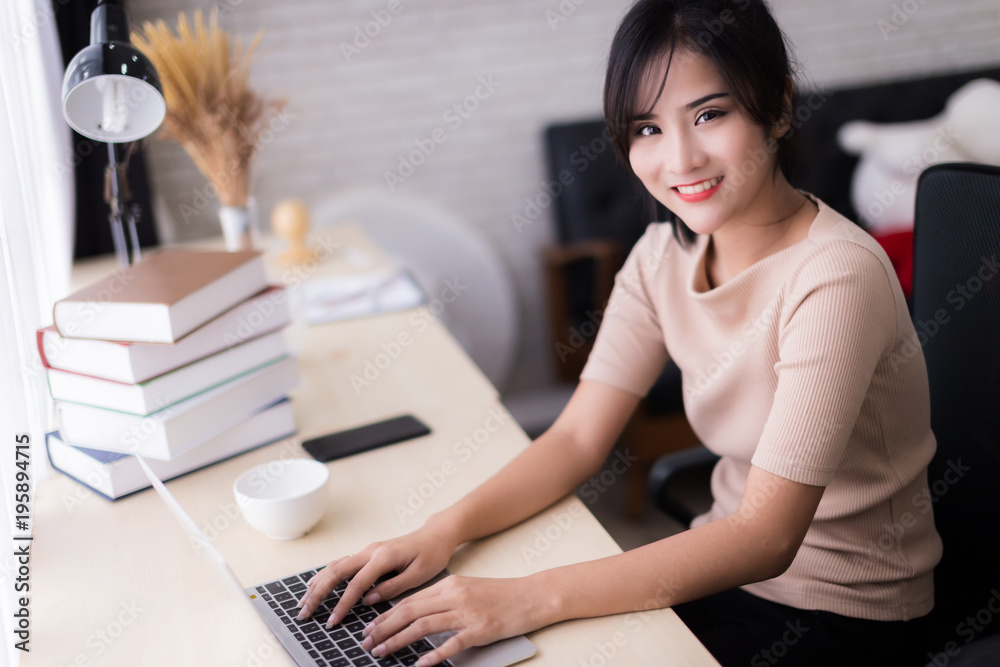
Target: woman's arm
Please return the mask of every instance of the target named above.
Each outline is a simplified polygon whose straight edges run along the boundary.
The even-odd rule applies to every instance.
[[[598,471],[640,400],[636,396],[602,383],[582,381],[556,422],[528,448],[495,475],[456,504],[429,519],[428,523],[450,528],[455,545],[493,534],[518,523],[551,505],[571,492]]]
[[[794,482],[752,466],[739,510],[729,516],[613,557],[552,569],[534,575],[538,586],[552,593],[552,616],[548,622],[671,606],[740,586],[778,576],[788,568],[804,538],[825,488]]]
[[[369,624],[363,646],[379,656],[391,653],[421,637],[448,629],[458,633],[424,658],[432,665],[466,648],[531,631],[564,620],[662,608],[776,576],[788,568],[803,539],[825,488],[790,481],[752,466],[741,507],[730,516],[619,555],[539,572],[519,579],[488,579],[453,576],[408,598]]]
[[[385,574],[396,570],[398,574],[378,584],[365,597],[366,603],[390,599],[428,580],[444,568],[455,548],[462,543],[492,534],[522,521],[564,497],[599,469],[640,400],[634,395],[602,383],[582,381],[554,425],[494,476],[451,507],[429,518],[421,529],[395,539],[370,545],[357,554],[331,563],[314,578],[300,602],[303,616],[308,616],[336,585],[347,579],[352,579],[330,618],[329,625],[336,624],[373,584]]]

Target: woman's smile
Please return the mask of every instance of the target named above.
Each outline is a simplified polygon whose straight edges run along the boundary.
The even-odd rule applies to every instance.
[[[719,176],[691,184],[676,186],[670,188],[676,193],[679,198],[688,203],[692,203],[704,201],[713,196],[718,190],[724,178],[723,176]]]

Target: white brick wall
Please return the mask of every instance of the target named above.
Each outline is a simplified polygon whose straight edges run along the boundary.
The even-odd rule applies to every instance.
[[[540,132],[550,122],[598,116],[606,55],[617,20],[631,2],[627,0],[562,0],[562,6],[575,8],[565,20],[552,26],[548,12],[559,12],[560,0],[400,0],[402,9],[349,63],[340,47],[391,0],[233,0],[222,21],[227,28],[248,38],[261,26],[267,30],[253,70],[253,81],[262,92],[289,98],[288,112],[295,117],[260,153],[257,194],[263,225],[276,201],[294,195],[315,206],[330,194],[365,187],[385,187],[384,171],[396,169],[399,156],[441,126],[449,138],[396,192],[431,199],[459,214],[492,242],[506,261],[518,289],[523,316],[521,353],[509,388],[534,387],[550,379],[552,359],[537,249],[552,238],[548,213],[519,236],[511,225],[510,214],[523,208],[524,198],[538,193],[545,175]],[[809,80],[824,87],[902,78],[1000,63],[1000,0],[772,0],[779,24],[792,40]],[[205,183],[178,145],[156,141],[149,152],[154,188],[163,197],[178,240],[218,232],[214,202],[185,224],[179,211]],[[195,0],[129,0],[132,23],[160,17],[174,23],[177,12],[211,4]],[[457,129],[443,117],[452,106],[474,92],[480,76],[492,76],[500,85]],[[885,25],[896,29],[883,36]]]

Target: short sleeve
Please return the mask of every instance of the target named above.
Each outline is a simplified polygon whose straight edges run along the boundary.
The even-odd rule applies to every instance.
[[[669,358],[653,295],[654,279],[668,253],[666,246],[670,242],[669,232],[664,233],[664,223],[652,223],[635,245],[618,273],[591,352],[580,376],[581,380],[599,381],[640,397],[646,396]]]
[[[790,282],[778,332],[779,361],[775,365],[778,386],[760,440],[751,461],[753,465],[790,480],[815,486],[827,486],[832,480],[853,431],[880,359],[891,349],[897,334],[897,312],[891,280],[881,259],[863,246],[844,241],[824,244]]]

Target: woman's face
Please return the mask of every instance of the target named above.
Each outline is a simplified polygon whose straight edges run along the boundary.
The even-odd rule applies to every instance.
[[[740,112],[712,61],[704,55],[680,49],[675,52],[662,93],[649,113],[634,120],[631,129],[630,162],[633,170],[653,196],[698,234],[711,234],[718,230],[735,214],[749,208],[763,187],[771,187],[770,177],[776,156],[776,141],[767,139],[763,128],[755,124]],[[663,81],[664,60],[658,67],[651,68],[642,88],[639,109],[648,110]],[[692,185],[698,190],[714,186],[701,192],[677,188]]]

